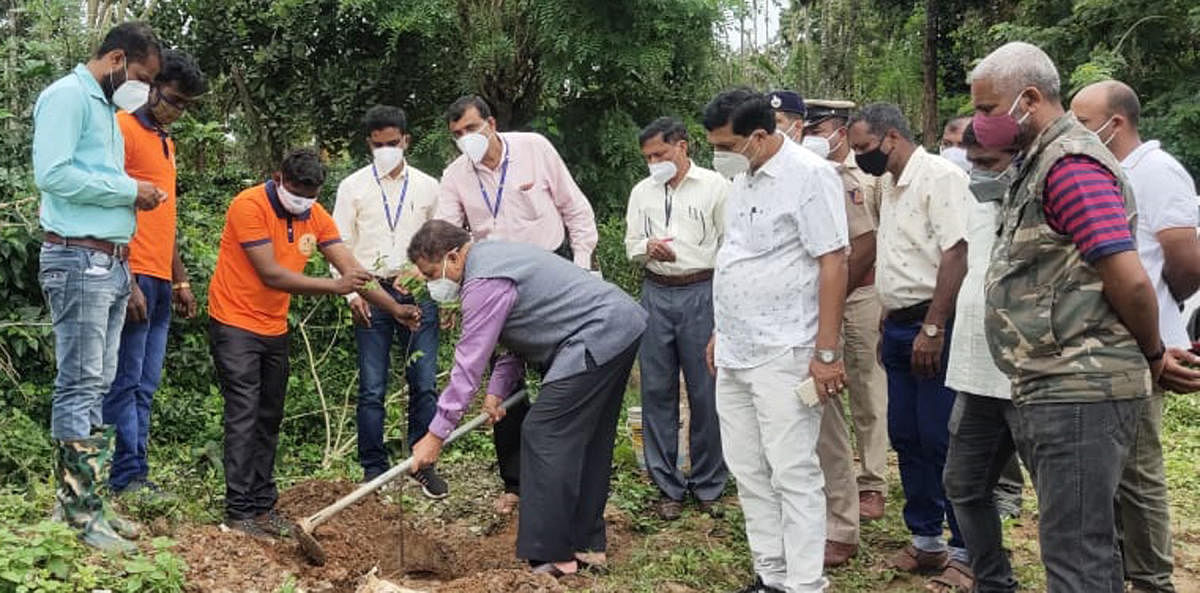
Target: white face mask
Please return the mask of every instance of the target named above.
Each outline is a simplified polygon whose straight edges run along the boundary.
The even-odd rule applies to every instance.
[[[736,152],[719,150],[714,152],[713,157],[713,169],[727,178],[732,178],[747,171],[750,167],[750,161],[746,156]]]
[[[458,299],[460,290],[459,283],[445,277],[448,253],[443,259],[442,276],[443,277],[426,282],[426,286],[431,298],[438,303],[451,303]]]
[[[126,80],[119,87],[114,90],[112,97],[112,103],[122,110],[131,113],[144,105],[148,102],[151,88],[148,84],[139,80],[130,80],[128,77],[127,60],[126,62],[125,69]]]
[[[276,183],[276,189],[280,202],[284,209],[294,215],[302,215],[311,209],[317,198],[307,198],[293,194],[286,189],[282,183]]]
[[[650,176],[655,183],[660,184],[665,184],[669,181],[674,178],[677,173],[677,165],[672,161],[660,161],[662,162],[650,163],[648,166]]]
[[[830,152],[830,146],[828,140],[824,137],[816,135],[806,135],[802,141],[802,146],[813,152],[822,158],[827,158]]]
[[[402,148],[390,146],[382,146],[373,150],[373,162],[377,175],[388,175],[400,165],[404,158],[404,152]]]
[[[1105,139],[1101,136],[1102,132],[1114,121],[1115,116],[1112,116],[1099,128],[1094,132],[1104,145],[1108,146],[1115,137],[1116,133],[1115,131],[1111,134]]]
[[[486,153],[488,148],[489,136],[482,132],[488,128],[485,126],[478,131],[466,134],[460,137],[456,140],[456,144],[460,151],[464,154],[474,163],[479,163]]]
[[[940,155],[958,166],[964,171],[969,172],[972,170],[972,166],[967,157],[967,151],[963,148],[955,146],[944,147],[940,151]]]

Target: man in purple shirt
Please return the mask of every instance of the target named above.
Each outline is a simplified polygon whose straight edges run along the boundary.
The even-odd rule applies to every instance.
[[[520,456],[520,481],[523,486],[516,555],[529,561],[535,572],[560,576],[573,573],[602,556],[606,549],[604,508],[607,501],[616,428],[626,384],[646,323],[646,312],[624,292],[566,260],[534,245],[491,240],[474,243],[466,230],[445,221],[431,220],[410,240],[408,257],[427,279],[431,297],[445,304],[461,298],[462,328],[449,383],[439,398],[437,413],[425,436],[413,446],[413,472],[437,462],[443,442],[468,408],[497,344],[506,348],[494,365],[484,406],[494,423],[504,417],[501,400],[512,392],[527,363],[543,371],[543,384],[523,423]]]

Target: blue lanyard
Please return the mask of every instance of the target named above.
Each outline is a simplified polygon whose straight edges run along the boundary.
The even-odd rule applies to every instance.
[[[510,154],[507,143],[503,138],[501,138],[505,151],[505,156],[501,166],[501,174],[497,190],[495,204],[492,203],[484,186],[481,178],[476,170],[477,181],[478,181],[483,199],[494,219],[498,217],[508,169]]]
[[[409,177],[406,173],[394,219],[391,213],[387,196],[383,188],[374,164],[372,164],[373,174],[379,188],[385,212],[385,216],[390,229],[393,233],[401,217],[408,186]]]

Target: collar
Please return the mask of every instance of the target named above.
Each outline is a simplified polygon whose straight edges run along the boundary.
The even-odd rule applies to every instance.
[[[903,187],[909,185],[923,167],[925,158],[928,154],[921,145],[917,145],[909,160],[895,185],[897,187]]]
[[[309,219],[312,211],[311,209],[300,215],[294,215],[283,208],[279,198],[276,184],[273,180],[268,179],[265,184],[265,188],[268,200],[277,217],[283,219],[290,217],[298,220],[305,221]]]
[[[372,173],[372,176],[381,181],[386,180],[399,182],[404,180],[408,175],[411,167],[406,158],[403,161],[404,166],[402,167],[401,172],[398,176],[394,177],[385,174],[379,176],[373,162],[369,167]]]
[[[781,169],[785,165],[784,161],[786,157],[784,155],[787,151],[799,148],[799,146],[785,136],[778,151],[760,167],[751,177],[756,178],[760,175],[766,175],[772,177],[778,177]]]
[[[1129,169],[1134,168],[1139,164],[1141,160],[1156,150],[1160,149],[1160,142],[1157,140],[1150,140],[1144,142],[1134,149],[1121,163],[1122,167]]]
[[[841,163],[837,163],[838,168],[850,171],[857,170],[859,169],[855,158],[855,154],[853,150],[848,150],[846,156]]]
[[[82,63],[73,68],[73,73],[79,78],[81,83],[88,94],[99,99],[105,103],[111,105],[110,101],[105,95],[100,85],[87,67]]]
[[[162,138],[170,137],[168,133],[153,117],[150,113],[148,105],[144,105],[132,113],[136,120],[146,129],[157,133]]]
[[[699,180],[700,179],[696,163],[689,158],[689,165],[687,171],[676,187],[672,188],[674,191],[678,191],[685,183],[689,179]]]
[[[499,171],[506,157],[510,159],[510,168],[512,164],[510,156],[510,141],[505,133],[496,132],[496,136],[501,140],[502,150],[496,169],[491,169],[479,163],[472,162],[467,158],[468,163],[477,171]]]

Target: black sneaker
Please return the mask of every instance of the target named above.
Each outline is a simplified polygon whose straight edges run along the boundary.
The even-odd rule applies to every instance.
[[[281,516],[273,509],[253,519],[261,530],[271,535],[285,538],[291,537],[293,530],[298,527],[291,521]]]
[[[440,476],[437,472],[434,466],[428,466],[419,471],[415,474],[412,474],[412,478],[422,486],[422,490],[425,496],[432,499],[442,499],[447,497],[449,493],[448,484]]]
[[[271,534],[264,530],[257,519],[249,519],[229,520],[227,519],[224,524],[231,529],[242,532],[257,539],[271,539]]]
[[[763,583],[760,577],[756,576],[755,581],[746,587],[734,593],[786,593],[781,589],[768,586]]]

